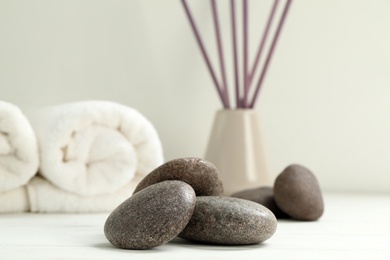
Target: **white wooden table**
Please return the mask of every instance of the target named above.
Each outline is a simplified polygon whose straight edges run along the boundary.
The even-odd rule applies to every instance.
[[[318,222],[279,221],[277,231],[272,238],[260,245],[244,246],[216,246],[200,244],[194,244],[177,238],[169,243],[153,249],[144,251],[125,250],[114,248],[105,238],[103,231],[103,225],[108,214],[8,214],[0,215],[0,259],[148,259],[180,259],[185,260],[198,259],[291,259],[390,259],[390,195],[356,194],[326,194],[325,199],[325,214]]]

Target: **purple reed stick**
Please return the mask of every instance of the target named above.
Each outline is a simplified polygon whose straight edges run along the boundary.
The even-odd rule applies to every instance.
[[[274,50],[278,39],[282,28],[289,9],[292,0],[287,0],[286,3],[284,10],[279,23],[275,34],[267,57],[265,62],[259,79],[251,102],[249,108],[253,108],[256,102],[260,88],[264,79]]]
[[[237,39],[236,26],[235,7],[235,0],[231,0],[231,13],[232,29],[233,49],[234,66],[235,84],[236,103],[236,107],[239,108],[240,106],[240,100],[239,81],[238,63],[237,46]]]
[[[255,58],[254,65],[253,63],[252,69],[248,76],[249,86],[251,85],[253,78],[257,68],[265,45],[269,32],[274,16],[276,10],[279,2],[279,0],[275,0],[273,5],[271,8],[271,12],[268,18],[268,20],[265,28],[263,34],[261,42],[259,46],[259,48]]]
[[[230,108],[230,105],[228,91],[228,87],[226,77],[225,69],[225,65],[223,53],[223,49],[220,30],[219,26],[218,15],[217,9],[216,0],[211,0],[211,4],[213,17],[214,24],[216,36],[217,44],[219,59],[223,85],[222,86],[222,91],[228,108]]]
[[[243,103],[243,107],[246,108],[247,106],[248,95],[249,91],[248,80],[247,74],[248,76],[248,0],[243,0],[243,84],[244,88]]]
[[[200,35],[192,15],[190,10],[187,4],[186,0],[181,0],[182,3],[188,18],[193,31],[204,58],[207,66],[212,77],[214,84],[224,107],[224,108],[228,108],[229,107],[222,92],[217,79],[213,68],[212,67],[209,57],[207,53]]]

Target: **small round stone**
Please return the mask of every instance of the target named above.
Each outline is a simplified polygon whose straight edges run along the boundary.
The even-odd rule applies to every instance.
[[[276,178],[274,186],[274,194],[275,200],[280,209],[293,218],[299,220],[313,221],[318,219],[322,216],[324,209],[324,205],[321,190],[318,182],[314,174],[309,170],[303,166],[294,164],[289,166]]]
[[[190,158],[180,158],[169,161],[155,169],[150,173],[139,183],[134,192],[134,194],[151,185],[166,180],[180,180],[192,186],[197,196],[215,196],[222,195],[223,191],[223,187],[218,170],[211,162],[198,158],[188,157]]]
[[[275,233],[277,225],[276,219],[272,212],[260,204],[251,201],[235,198],[228,197],[205,196],[198,197],[193,215],[190,221],[183,231],[179,235],[179,237],[189,240],[217,244],[237,245],[254,244],[262,242],[270,238]]]
[[[147,249],[155,247],[168,242],[178,235],[182,231],[189,221],[194,210],[196,199],[195,193],[191,186],[181,181],[165,181],[148,187],[134,195],[122,203],[111,213],[106,221],[104,228],[104,232],[107,239],[116,247],[127,249]]]
[[[264,206],[273,212],[274,215],[278,218],[288,218],[288,215],[281,211],[279,207],[277,205],[274,198],[274,192],[272,187],[271,187],[266,186],[257,188],[251,189],[249,189],[238,192],[235,193],[230,196],[233,197],[249,200],[260,204]]]

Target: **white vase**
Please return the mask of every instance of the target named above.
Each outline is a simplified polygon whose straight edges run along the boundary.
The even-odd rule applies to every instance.
[[[226,109],[217,111],[215,116],[213,125],[206,152],[205,159],[213,163],[219,169],[224,186],[225,195],[230,195],[235,192],[243,190],[272,184],[272,182],[268,169],[260,123],[259,113],[252,109],[242,109],[230,110]]]

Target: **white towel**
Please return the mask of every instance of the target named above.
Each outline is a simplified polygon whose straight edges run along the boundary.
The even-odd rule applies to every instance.
[[[0,193],[0,213],[15,213],[26,212],[30,210],[29,201],[27,193],[26,186],[22,186],[5,192]]]
[[[0,100],[0,202],[0,212],[10,212],[4,202],[15,194],[14,190],[26,184],[37,172],[39,160],[38,159],[38,151],[36,138],[31,126],[26,117],[19,108],[14,105]],[[16,201],[16,199],[26,198],[23,196],[16,196],[14,201],[15,205],[20,204],[24,204],[26,202]],[[9,190],[14,192],[8,193]],[[9,204],[13,204],[11,200]]]
[[[162,146],[156,130],[153,126],[144,116],[134,109],[117,103],[105,101],[86,101],[61,105],[39,110],[29,116],[37,136],[40,152],[40,166],[39,171],[42,176],[56,187],[45,188],[47,192],[34,192],[39,196],[45,196],[37,199],[32,199],[31,207],[36,211],[40,211],[41,206],[46,199],[48,204],[65,203],[71,201],[77,203],[77,199],[82,197],[91,202],[103,195],[112,194],[118,192],[123,188],[138,181],[163,162]],[[61,196],[46,196],[55,190],[65,191]],[[75,211],[80,211],[84,202],[80,201],[80,207],[74,206]],[[51,210],[57,212],[59,208],[69,209],[58,205]],[[35,187],[42,186],[47,186],[47,184],[36,184]],[[96,204],[96,210],[100,211],[101,207]],[[94,211],[90,204],[89,212]],[[33,204],[39,200],[38,207]],[[64,199],[66,195],[70,195],[69,199]],[[53,201],[62,197],[62,201]],[[49,206],[43,210],[49,212]]]
[[[120,189],[113,193],[102,194],[93,196],[84,196],[62,190],[57,187],[46,180],[38,176],[36,176],[31,180],[27,186],[29,197],[30,211],[36,213],[60,213],[58,212],[75,213],[109,212],[115,209],[118,205],[131,196],[138,183],[142,178],[138,176]]]

